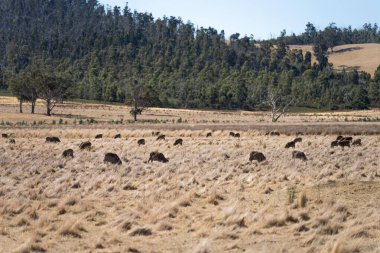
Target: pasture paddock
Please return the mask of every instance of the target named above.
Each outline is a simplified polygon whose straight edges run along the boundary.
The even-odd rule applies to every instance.
[[[121,115],[128,118],[126,107],[85,105],[80,109],[70,103],[60,109],[62,113],[96,118],[97,124],[51,124],[12,126],[0,125],[0,131],[17,141],[11,145],[5,137],[0,140],[0,252],[131,252],[285,252],[379,252],[380,224],[379,204],[380,194],[380,170],[379,165],[380,143],[379,126],[376,122],[368,123],[340,120],[349,115],[354,118],[362,114],[376,116],[378,111],[349,112],[311,115],[290,115],[276,125],[265,121],[268,116],[261,112],[217,112],[163,109],[151,109],[141,118],[165,120],[181,116],[183,124],[171,121],[164,123],[112,124],[107,121]],[[343,149],[329,147],[339,133],[345,136],[352,135],[362,140],[362,145]],[[285,149],[285,144],[296,137],[302,131],[302,142],[297,142],[297,150],[306,153],[307,161],[292,159],[292,149]],[[169,161],[148,163],[150,152],[162,152]],[[114,153],[120,157],[122,165],[103,162],[106,153]],[[262,152],[266,158],[264,162],[248,161],[251,151]],[[8,111],[6,115],[11,115],[18,120],[26,120],[29,115]],[[89,140],[92,145],[88,151],[80,151],[80,144]],[[60,143],[45,143],[47,136],[58,136]],[[62,151],[73,149],[74,157],[62,157]],[[158,141],[152,131],[165,135],[165,140]],[[230,131],[240,132],[240,138],[230,138]],[[273,130],[280,131],[280,136],[264,135]],[[173,146],[177,138],[183,139],[183,146]],[[0,110],[9,110],[13,106],[1,104]],[[139,145],[138,140],[143,138],[146,145]],[[97,134],[103,134],[102,139],[94,139]],[[121,134],[121,138],[114,139],[115,134]],[[264,121],[257,120],[262,113]],[[204,118],[210,122],[197,122]],[[1,117],[8,120],[1,111]],[[213,136],[205,137],[211,131]],[[327,121],[319,122],[323,117]]]

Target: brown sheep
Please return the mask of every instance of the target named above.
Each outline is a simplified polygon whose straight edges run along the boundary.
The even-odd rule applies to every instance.
[[[235,133],[234,132],[230,132],[229,135],[230,136],[235,137]]]
[[[308,160],[304,152],[298,151],[293,151],[292,154],[293,159],[299,159],[305,161],[307,161]]]
[[[86,142],[82,142],[79,147],[81,150],[88,149],[90,149],[92,145],[91,142],[87,141]]]
[[[101,134],[97,134],[95,137],[95,139],[99,139],[103,138],[103,135]]]
[[[162,153],[158,152],[151,152],[150,155],[148,162],[148,163],[151,162],[156,161],[164,163],[167,163],[169,160],[166,158],[165,157]]]
[[[352,143],[353,146],[361,146],[362,144],[361,139],[355,139]]]
[[[285,146],[285,148],[291,148],[289,147],[295,148],[296,141],[295,143],[295,141],[292,141],[288,142]]]
[[[156,136],[160,135],[160,132],[152,132],[152,136]]]
[[[178,139],[174,142],[174,146],[181,145],[182,147],[183,143],[183,139],[179,138],[181,139]]]
[[[334,141],[332,141],[330,146],[331,148],[339,146],[338,143],[340,141],[336,140]]]
[[[2,133],[2,138],[8,138],[9,137],[8,134],[4,133]]]
[[[145,145],[145,139],[139,139],[137,142],[139,146],[141,145]]]
[[[259,162],[265,161],[266,159],[266,158],[263,153],[255,151],[254,151],[250,153],[249,161],[253,162],[251,161],[255,160]]]
[[[116,139],[121,138],[121,134],[116,134],[114,137],[114,139]]]
[[[16,143],[15,139],[10,139],[9,138],[8,143],[12,144],[16,144]]]
[[[350,141],[343,138],[339,141],[338,140],[338,144],[344,151],[344,147],[350,147],[350,143],[351,143]]]
[[[235,133],[234,136],[236,138],[240,138],[240,133]]]
[[[165,135],[162,134],[158,136],[156,140],[165,140]]]
[[[120,165],[122,164],[122,162],[118,155],[117,155],[113,153],[106,153],[103,161],[106,163],[108,163]]]
[[[74,153],[73,149],[68,149],[66,150],[62,153],[63,158],[64,157],[72,157],[73,158],[74,157]]]
[[[342,139],[344,137],[340,135],[338,136],[337,136],[336,140],[338,141]]]
[[[302,138],[300,137],[298,137],[293,140],[296,144],[298,142],[302,142]]]
[[[46,142],[57,143],[61,142],[59,138],[57,137],[46,137]]]
[[[206,135],[206,137],[211,137],[212,135],[211,131],[210,133],[209,131]]]

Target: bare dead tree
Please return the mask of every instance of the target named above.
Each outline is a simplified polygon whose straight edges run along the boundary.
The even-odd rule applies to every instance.
[[[285,114],[288,110],[288,107],[294,103],[294,99],[288,96],[283,96],[278,94],[274,92],[269,92],[268,95],[266,103],[271,107],[271,118],[272,122],[277,122],[279,118]]]
[[[135,122],[136,120],[137,122],[137,115],[141,115],[143,111],[145,109],[143,101],[143,98],[144,86],[141,80],[139,80],[139,81],[135,79],[127,86],[126,91],[127,95],[130,99],[132,103],[132,108],[129,113],[133,116]]]

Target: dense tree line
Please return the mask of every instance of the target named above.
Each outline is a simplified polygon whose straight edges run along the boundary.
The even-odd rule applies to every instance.
[[[380,68],[372,79],[368,73],[353,71],[334,72],[328,61],[327,50],[330,46],[319,32],[309,27],[317,63],[311,64],[312,53],[288,49],[289,38],[285,33],[275,41],[261,41],[260,45],[252,38],[233,34],[227,40],[223,31],[219,32],[212,28],[195,28],[193,24],[174,17],[153,18],[152,14],[133,11],[127,5],[122,9],[118,7],[107,9],[95,0],[1,0],[0,8],[0,88],[8,87],[23,100],[32,101],[34,96],[17,93],[17,85],[23,83],[30,86],[30,82],[24,82],[34,73],[37,87],[41,87],[46,80],[55,85],[59,91],[57,98],[70,97],[103,101],[133,103],[136,92],[129,92],[134,84],[139,84],[139,100],[147,101],[143,106],[157,106],[195,108],[256,109],[265,107],[268,96],[271,92],[285,96],[292,96],[299,106],[334,109],[345,108],[366,108],[370,106],[379,106],[380,78]],[[44,97],[40,89],[37,96]]]

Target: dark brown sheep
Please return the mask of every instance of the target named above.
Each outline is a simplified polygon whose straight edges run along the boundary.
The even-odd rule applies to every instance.
[[[165,140],[165,135],[162,134],[158,136],[156,140]]]
[[[339,141],[337,140],[333,141],[332,141],[330,146],[331,148],[340,146],[338,144]]]
[[[362,144],[361,139],[355,139],[352,143],[353,146],[361,146]]]
[[[148,163],[151,162],[156,161],[164,163],[167,163],[169,160],[166,158],[165,157],[162,153],[158,152],[151,152],[150,155],[148,162]]]
[[[338,141],[342,139],[344,137],[340,135],[338,136],[337,136],[336,140]]]
[[[285,148],[291,148],[289,147],[295,148],[296,141],[295,143],[295,141],[292,141],[288,142],[285,146]]]
[[[113,153],[106,153],[103,161],[106,163],[108,163],[120,165],[122,164],[122,162],[118,155]]]
[[[9,137],[8,134],[4,133],[2,133],[2,138],[8,138]]]
[[[72,157],[73,158],[74,157],[74,153],[73,149],[68,149],[66,150],[62,153],[63,158],[64,157]]]
[[[183,143],[183,139],[179,138],[181,139],[178,139],[174,142],[174,146],[181,145],[182,147]]]
[[[230,132],[229,135],[230,136],[235,137],[235,133],[234,132]]]
[[[296,144],[298,142],[302,142],[302,138],[300,137],[298,137],[293,140]]]
[[[350,147],[350,143],[351,143],[350,141],[343,138],[339,141],[338,140],[338,144],[344,151],[344,147]]]
[[[211,137],[212,135],[211,131],[210,133],[209,131],[206,135],[206,137]]]
[[[250,153],[249,161],[253,162],[251,161],[255,160],[259,162],[265,161],[266,159],[266,158],[263,153],[255,151],[254,151]]]
[[[114,137],[114,139],[116,139],[121,138],[121,134],[116,134]]]
[[[97,134],[95,137],[95,139],[99,139],[103,138],[103,135],[101,134]]]
[[[46,142],[57,143],[61,142],[59,138],[57,137],[46,137]]]
[[[82,142],[79,147],[81,150],[88,149],[90,149],[92,145],[91,142],[87,141],[86,142]]]
[[[234,136],[236,138],[240,138],[240,133],[235,133]]]
[[[353,138],[354,137],[344,137],[339,140],[341,141],[347,141],[352,142]]]
[[[152,132],[152,136],[156,136],[160,135],[160,132]]]
[[[137,142],[139,146],[141,145],[145,145],[145,139],[139,139]]]
[[[308,160],[304,152],[298,151],[293,151],[292,154],[293,159],[299,159],[305,161],[307,161]]]

